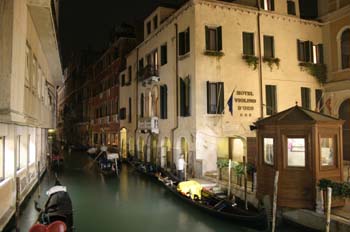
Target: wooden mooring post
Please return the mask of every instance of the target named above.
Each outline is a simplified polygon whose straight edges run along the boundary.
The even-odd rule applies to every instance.
[[[326,220],[326,227],[325,231],[328,232],[330,231],[330,224],[331,220],[330,219],[331,211],[332,195],[332,188],[328,187],[327,190],[327,203]]]
[[[243,164],[244,180],[244,193],[245,207],[246,211],[248,209],[247,198],[247,167],[246,158],[247,157],[243,156]]]
[[[229,159],[228,174],[228,187],[227,196],[229,200],[231,193],[231,175],[232,161],[233,160]]]
[[[272,232],[275,232],[276,228],[276,224],[277,208],[277,201],[278,187],[279,171],[276,171],[275,175],[274,184],[274,188],[273,201],[272,222]]]

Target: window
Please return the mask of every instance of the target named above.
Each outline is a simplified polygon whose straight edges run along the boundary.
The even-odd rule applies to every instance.
[[[245,32],[244,31],[242,35],[243,37],[243,55],[255,55],[254,46],[254,33]]]
[[[128,102],[129,104],[128,105],[129,109],[128,118],[128,122],[131,123],[132,121],[132,104],[131,99],[130,97]]]
[[[265,163],[270,165],[274,165],[274,139],[272,138],[265,138],[263,139],[264,149],[264,161]]]
[[[132,68],[130,65],[128,68],[128,79],[125,84],[128,85],[130,85],[132,81]]]
[[[147,22],[146,28],[147,30],[147,34],[148,36],[151,32],[151,22],[149,22],[151,21]]]
[[[274,56],[274,37],[272,36],[268,36],[264,35],[263,40],[264,38],[264,57],[267,58],[274,58],[275,54]]]
[[[121,86],[125,86],[126,84],[125,74],[122,74],[121,77]]]
[[[188,77],[184,78],[180,78],[180,116],[181,116],[185,117],[190,116],[190,78]]]
[[[347,29],[342,33],[341,38],[341,65],[342,69],[345,69],[350,68],[350,29]]]
[[[25,85],[26,87],[30,87],[30,76],[31,62],[31,58],[30,49],[28,44],[26,44],[26,55],[25,72]]]
[[[211,82],[207,81],[207,113],[210,114],[222,114],[224,110],[224,83],[222,82]]]
[[[260,3],[261,8],[263,8],[265,10],[274,11],[274,0],[261,0],[261,5]]]
[[[163,65],[167,64],[167,45],[165,42],[165,44],[161,46],[161,65]]]
[[[320,146],[321,158],[320,163],[321,161],[321,166],[334,166],[335,164],[335,138],[333,137],[321,137],[320,140]]]
[[[143,58],[139,60],[139,70],[141,71],[144,67],[144,62]]]
[[[222,49],[222,28],[221,26],[217,27],[211,27],[205,26],[205,30],[206,46],[206,50],[209,51],[221,51]]]
[[[156,14],[153,18],[153,23],[154,29],[157,29],[158,25],[158,17]]]
[[[269,115],[275,114],[277,111],[277,103],[276,98],[277,100],[276,91],[276,86],[274,85],[267,85],[265,86],[266,90],[266,114]]]
[[[311,41],[305,41],[297,40],[297,51],[298,61],[306,62],[323,64],[324,61],[323,56],[323,45],[321,44],[314,45]]]
[[[310,88],[301,87],[301,93],[302,107],[308,109],[310,109]]]
[[[287,138],[287,146],[288,144],[287,151],[287,162],[288,167],[305,167],[305,159],[306,155],[305,146],[305,138]]]
[[[160,88],[160,118],[163,119],[167,119],[167,86],[165,85],[161,85]]]
[[[295,4],[295,2],[293,1],[288,0],[287,3],[287,10],[289,15],[296,15]]]
[[[190,31],[188,27],[185,31],[179,33],[179,53],[180,57],[182,55],[188,54],[186,53],[190,52]]]
[[[4,180],[5,174],[4,176],[5,172],[5,139],[4,137],[0,137],[0,181]]]
[[[21,136],[17,136],[16,145],[16,170],[20,170],[21,168]]]
[[[323,112],[323,91],[320,89],[316,89],[315,91],[316,107],[316,111],[319,112]]]
[[[145,98],[144,100],[144,95],[142,92],[140,99],[140,115],[142,119],[144,116],[144,104]]]
[[[120,108],[119,115],[119,116],[121,120],[125,120],[126,118],[126,108],[124,107],[122,108]]]

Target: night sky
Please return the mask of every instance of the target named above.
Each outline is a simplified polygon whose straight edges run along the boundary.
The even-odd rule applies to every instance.
[[[117,25],[123,22],[134,25],[138,22],[142,22],[143,18],[152,11],[153,8],[160,3],[175,3],[179,0],[100,0],[96,1],[86,0],[61,0],[60,13],[60,24],[59,37],[63,63],[67,63],[67,58],[73,51],[77,51],[81,49],[85,49],[89,47],[95,50],[102,50],[107,46],[109,39],[110,33],[114,25]]]
[[[117,25],[123,22],[134,25],[141,22],[151,11],[154,7],[160,3],[170,3],[175,4],[180,2],[183,0],[97,0],[93,1],[89,0],[61,0],[60,17],[60,24],[59,37],[62,57],[64,66],[68,62],[68,58],[73,51],[78,51],[89,47],[97,51],[102,50],[107,47],[111,31],[114,25]],[[305,6],[302,12],[305,18],[314,18],[317,13],[317,8],[314,4],[317,0],[300,0],[300,4]]]

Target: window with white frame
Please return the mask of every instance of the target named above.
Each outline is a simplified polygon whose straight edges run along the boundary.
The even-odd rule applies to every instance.
[[[5,137],[0,137],[0,181],[4,180],[5,174]]]
[[[306,147],[305,138],[301,138],[295,137],[293,138],[287,138],[287,166],[290,167],[305,167],[306,165]]]
[[[263,138],[264,158],[264,163],[268,164],[269,165],[274,165],[274,139],[272,138]]]

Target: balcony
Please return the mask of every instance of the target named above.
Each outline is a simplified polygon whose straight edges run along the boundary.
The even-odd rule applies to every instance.
[[[157,134],[159,134],[159,130],[158,117],[148,117],[144,118],[140,118],[139,121],[139,129],[143,132],[149,132]]]
[[[147,66],[140,70],[138,76],[139,77],[139,81],[141,81],[144,86],[147,84],[151,84],[157,82],[159,82],[160,79],[159,74],[159,66],[157,65],[147,65]]]

